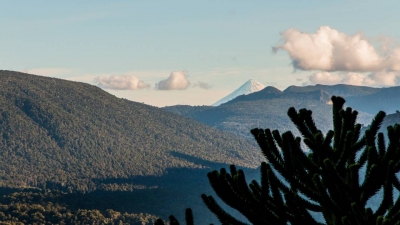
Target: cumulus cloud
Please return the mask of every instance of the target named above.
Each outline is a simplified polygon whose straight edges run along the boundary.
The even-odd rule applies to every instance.
[[[190,83],[188,79],[187,80],[188,75],[187,71],[173,71],[168,78],[157,83],[156,84],[156,89],[161,90],[186,90],[190,85]]]
[[[137,77],[128,75],[124,76],[110,75],[112,76],[99,76],[94,79],[94,82],[99,86],[105,89],[120,90],[135,90],[142,89],[150,87],[150,85],[138,79]]]
[[[400,80],[400,73],[398,72],[389,72],[381,71],[383,72],[374,73],[370,74],[369,77],[371,79],[375,82],[374,86],[391,86],[398,85]]]
[[[281,33],[283,43],[272,48],[275,52],[281,50],[286,51],[292,60],[293,67],[296,69],[305,70],[338,71],[357,72],[377,72],[385,70],[396,71],[400,71],[400,48],[396,48],[392,47],[388,49],[387,41],[384,41],[384,45],[377,49],[368,39],[364,37],[362,33],[358,33],[354,35],[348,35],[326,26],[321,26],[316,33],[305,33],[293,28],[287,30]],[[385,54],[381,50],[384,50]]]
[[[325,72],[319,72],[312,74],[309,78],[309,82],[312,84],[324,84],[328,85],[339,84],[345,84],[361,86],[373,86],[378,87],[391,86],[398,85],[400,80],[400,72],[388,71],[374,72],[366,75],[361,73],[349,72],[334,73],[323,71]]]
[[[333,74],[329,72],[319,72],[312,74],[309,78],[310,82],[314,84],[328,84],[326,85],[339,84],[342,79],[342,77],[341,76],[337,74]]]

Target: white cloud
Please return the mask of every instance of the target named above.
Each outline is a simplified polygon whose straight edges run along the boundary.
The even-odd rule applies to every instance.
[[[398,85],[399,81],[400,73],[391,71],[383,71],[379,72],[376,72],[365,75],[360,73],[350,72],[330,73],[332,72],[319,72],[312,74],[309,78],[309,83],[314,84],[324,84],[328,85],[339,84],[345,84],[361,86],[373,86],[378,87],[391,86]]]
[[[331,73],[329,72],[317,72],[319,73],[315,73],[310,76],[309,79],[312,84],[322,84],[331,85],[340,83],[340,82],[342,79],[340,75]]]
[[[282,50],[286,51],[290,55],[294,68],[304,70],[338,71],[361,72],[375,72],[385,70],[400,71],[400,48],[394,48],[388,49],[387,41],[381,42],[381,47],[377,50],[372,43],[371,43],[360,33],[353,35],[349,35],[340,32],[327,26],[321,26],[315,34],[305,33],[293,28],[287,30],[281,33],[282,38],[284,43],[274,47],[274,51]],[[384,54],[379,50],[384,50]]]
[[[138,79],[137,77],[128,75],[124,76],[110,75],[112,76],[99,76],[94,79],[94,82],[99,86],[105,89],[120,90],[135,90],[142,89],[150,87],[150,85]]]
[[[161,90],[186,90],[190,85],[190,83],[187,78],[187,71],[173,71],[168,78],[164,80],[162,80],[156,84],[156,89]]]
[[[373,73],[369,75],[369,78],[375,82],[378,86],[391,86],[398,85],[399,81],[398,78],[400,78],[400,73],[391,71],[393,72],[383,72]]]

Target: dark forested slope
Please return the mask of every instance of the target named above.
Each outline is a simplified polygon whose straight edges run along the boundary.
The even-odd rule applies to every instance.
[[[165,111],[158,108],[114,97],[97,87],[87,84],[9,71],[0,71],[0,181],[2,185],[27,186],[37,186],[42,187],[50,183],[81,190],[94,189],[93,185],[99,185],[103,179],[118,178],[128,178],[136,176],[160,175],[172,168],[197,168],[205,166],[195,160],[187,160],[184,156],[209,162],[235,164],[247,167],[254,167],[259,164],[260,154],[254,143],[226,134],[202,124]]]

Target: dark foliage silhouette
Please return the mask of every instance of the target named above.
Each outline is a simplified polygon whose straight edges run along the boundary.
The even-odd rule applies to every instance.
[[[281,134],[278,130],[260,129],[256,128],[251,131],[268,162],[263,162],[260,167],[261,173],[260,183],[254,180],[248,185],[243,172],[232,165],[229,172],[224,169],[208,173],[209,181],[215,192],[222,201],[245,216],[250,223],[257,224],[286,225],[322,224],[333,225],[400,225],[400,198],[394,200],[394,193],[400,191],[400,183],[396,175],[400,170],[400,126],[396,125],[387,127],[387,145],[383,133],[377,133],[386,114],[382,111],[377,114],[368,129],[361,136],[361,125],[356,123],[357,112],[349,108],[343,108],[345,102],[344,98],[332,96],[333,130],[329,130],[325,136],[316,126],[310,110],[303,109],[296,111],[293,107],[288,110],[288,115],[303,137],[295,137],[291,131]],[[213,197],[203,194],[202,198],[206,205],[218,218],[222,224],[247,224],[227,213]],[[381,190],[383,194],[380,204],[374,210],[367,206],[367,202]],[[321,213],[326,222],[317,222],[310,212]]]

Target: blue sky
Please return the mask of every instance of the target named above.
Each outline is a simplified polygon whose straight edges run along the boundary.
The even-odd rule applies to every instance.
[[[249,79],[255,79],[267,86],[272,85],[282,90],[291,85],[348,83],[358,85],[383,86],[397,85],[398,70],[397,57],[389,57],[395,54],[400,39],[399,14],[400,2],[396,1],[236,1],[232,0],[188,1],[162,1],[5,1],[0,8],[0,69],[20,71],[41,75],[91,83],[100,86],[113,95],[157,106],[180,104],[201,105],[210,105],[231,92]],[[333,36],[338,33],[343,34],[340,39],[328,39],[340,44],[333,49],[337,62],[344,58],[354,64],[316,65],[308,52],[320,47],[318,37]],[[342,56],[353,55],[346,50],[360,31],[362,41],[354,51],[359,52],[358,47],[366,43],[374,47],[380,57],[360,58],[358,54],[351,58]],[[315,34],[319,31],[319,36],[309,45],[297,43],[305,48],[291,48],[302,36],[306,41],[309,35]],[[376,61],[380,62],[374,67],[361,66]],[[302,33],[287,32],[285,37],[280,34],[291,29]],[[380,53],[381,47],[387,45],[389,50]],[[275,54],[271,49],[275,46],[281,47]],[[366,49],[364,55],[375,54]],[[337,48],[343,52],[337,54]]]

